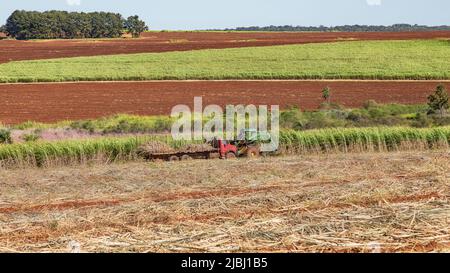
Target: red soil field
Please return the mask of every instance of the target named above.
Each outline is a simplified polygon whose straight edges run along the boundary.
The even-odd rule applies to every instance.
[[[186,104],[192,107],[194,96],[202,96],[204,106],[208,104],[217,104],[222,106],[229,104],[279,105],[283,108],[290,106],[298,106],[302,109],[316,109],[322,101],[321,90],[328,85],[332,89],[332,100],[348,107],[360,107],[366,100],[373,99],[380,103],[395,103],[412,104],[425,103],[428,95],[432,93],[439,82],[429,81],[165,81],[161,82],[151,81],[147,82],[94,82],[35,84],[0,84],[0,122],[7,124],[15,124],[30,120],[44,122],[53,122],[63,120],[73,120],[95,118],[121,113],[144,115],[169,115],[173,106],[180,104]],[[445,82],[446,87],[450,89],[450,82]]]
[[[181,51],[217,48],[228,48],[293,44],[329,42],[352,40],[396,40],[419,39],[450,38],[450,31],[432,31],[428,32],[382,32],[370,33],[364,32],[360,33],[356,32],[349,33],[341,32],[328,33],[310,32],[303,33],[299,32],[151,32],[145,33],[141,39],[112,39],[90,40],[45,40],[27,41],[5,40],[0,41],[0,63],[4,63],[9,61],[43,59],[66,57],[86,56],[156,52]]]

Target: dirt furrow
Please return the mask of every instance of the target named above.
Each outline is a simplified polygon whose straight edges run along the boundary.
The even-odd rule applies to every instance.
[[[284,109],[291,106],[295,106],[308,110],[317,109],[323,101],[321,91],[325,87],[331,87],[333,94],[333,101],[348,107],[361,107],[366,100],[374,100],[380,103],[425,104],[428,97],[440,82],[435,81],[258,81],[163,81],[155,82],[54,83],[50,84],[0,84],[0,122],[7,124],[15,124],[27,121],[52,122],[66,120],[92,119],[122,113],[141,115],[170,115],[172,108],[181,104],[193,107],[194,97],[202,97],[204,106],[211,104],[216,104],[223,106],[230,104],[279,105]],[[450,89],[450,81],[444,84]]]
[[[308,33],[302,32],[153,32],[145,33],[141,39],[130,39],[66,40],[46,40],[26,41],[4,40],[0,41],[0,64],[11,61],[44,59],[70,57],[120,54],[181,51],[197,50],[265,46],[296,44],[331,42],[362,40],[400,40],[423,39],[450,38],[450,31],[430,31],[428,32],[350,32],[325,32],[321,33],[313,32]]]

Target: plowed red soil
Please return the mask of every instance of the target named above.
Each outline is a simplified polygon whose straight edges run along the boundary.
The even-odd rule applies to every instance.
[[[30,84],[0,84],[0,123],[13,124],[30,120],[44,122],[48,122],[94,118],[121,113],[144,115],[169,115],[174,105],[183,104],[193,106],[193,100],[195,96],[203,96],[203,105],[216,104],[223,106],[232,104],[279,105],[283,108],[290,106],[298,106],[302,109],[316,109],[322,101],[321,90],[328,85],[332,90],[332,100],[348,107],[359,107],[367,100],[372,99],[380,103],[393,103],[412,104],[425,103],[428,95],[432,93],[439,82],[427,81],[173,81],[153,82],[107,82],[103,83],[95,82],[72,83]],[[444,84],[450,89],[450,81]]]
[[[57,40],[25,41],[5,40],[0,42],[0,63],[11,61],[83,56],[94,56],[99,55],[178,51],[218,48],[227,48],[292,44],[314,43],[353,40],[393,40],[450,38],[450,31],[434,31],[430,32],[393,32],[361,33],[357,32],[347,33],[343,32],[337,33],[325,33],[311,32],[307,33],[291,32],[153,32],[145,33],[141,39],[114,39],[92,40]]]

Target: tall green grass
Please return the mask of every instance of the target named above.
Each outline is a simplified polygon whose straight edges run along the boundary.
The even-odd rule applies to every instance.
[[[438,148],[449,148],[450,140],[450,127],[441,127],[420,129],[403,127],[379,127],[377,128],[356,128],[334,129],[327,129],[304,131],[285,131],[281,133],[280,140],[283,151],[294,153],[329,152],[364,152],[362,151],[374,152],[407,150],[422,150]]]
[[[283,131],[280,136],[281,152],[294,154],[338,152],[374,152],[408,150],[422,150],[440,148],[448,149],[450,145],[450,127],[442,127],[421,129],[398,127],[383,127],[377,128],[328,129],[305,131]],[[148,136],[144,137],[99,138],[83,140],[72,140],[49,142],[37,142],[20,144],[0,145],[0,165],[5,167],[18,166],[35,166],[39,167],[91,162],[91,161],[112,162],[132,160],[136,159],[139,146],[148,141],[158,141],[169,144],[173,148],[178,148],[190,143],[185,141],[175,141],[169,136]]]
[[[179,148],[188,143],[181,141],[174,141],[170,136],[146,136],[144,137],[98,138],[90,139],[70,140],[47,142],[35,142],[5,145],[0,145],[0,166],[10,167],[11,166],[36,166],[38,167],[79,163],[86,163],[92,161],[98,161],[106,163],[133,160],[137,158],[137,150],[139,146],[149,141],[158,141],[169,144],[172,148]]]
[[[155,80],[216,79],[450,79],[450,40],[416,40],[414,41],[358,41],[316,44],[210,50],[104,56],[13,62],[0,65],[0,82],[41,82],[111,80]]]

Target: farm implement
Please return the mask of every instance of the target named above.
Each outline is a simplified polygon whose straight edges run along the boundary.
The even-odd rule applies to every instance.
[[[227,140],[217,138],[199,145],[190,145],[185,148],[186,149],[176,150],[167,149],[162,151],[157,149],[143,149],[140,153],[145,159],[153,161],[174,161],[198,159],[234,159],[240,157],[256,158],[260,156],[262,152],[261,153],[262,134],[251,130],[242,131],[238,140],[227,141]],[[269,138],[266,134],[265,139]]]

